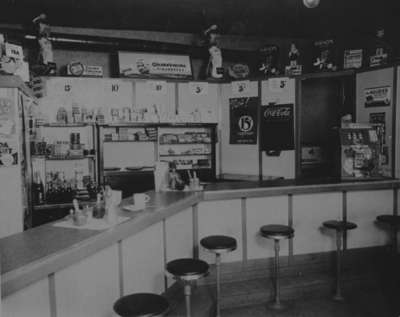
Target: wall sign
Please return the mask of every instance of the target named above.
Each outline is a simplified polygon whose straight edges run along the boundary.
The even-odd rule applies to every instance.
[[[208,82],[189,82],[188,84],[189,90],[192,95],[207,95],[208,93]]]
[[[289,78],[285,77],[281,77],[283,78],[271,78],[268,80],[269,90],[272,92],[282,92],[288,89],[288,84]]]
[[[137,77],[160,78],[169,78],[192,79],[192,72],[191,61],[189,55],[175,55],[151,53],[133,52],[118,52],[119,66],[120,77]]]
[[[364,100],[365,107],[372,107],[389,106],[391,103],[391,87],[389,86],[380,86],[382,87],[378,87],[368,88],[364,89]]]
[[[258,114],[257,107],[259,103],[259,97],[243,97],[241,98],[233,98],[229,99],[230,109],[230,144],[257,144],[257,130]]]
[[[260,122],[261,126],[260,133],[260,149],[263,151],[271,151],[294,150],[294,123],[293,104],[281,104],[279,105],[262,106]]]
[[[231,82],[232,93],[235,94],[242,94],[240,95],[247,94],[249,91],[250,81],[246,80],[247,81],[235,81]]]

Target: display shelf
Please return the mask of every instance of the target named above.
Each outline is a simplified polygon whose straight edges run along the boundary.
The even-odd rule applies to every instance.
[[[33,205],[33,209],[34,211],[54,209],[68,208],[72,208],[73,206],[72,202],[70,203],[46,203],[38,205]],[[96,200],[78,200],[79,204],[84,206],[87,205],[91,206],[96,204]]]
[[[159,145],[193,145],[208,144],[212,144],[212,142],[187,142],[171,143],[161,143],[160,141]]]
[[[189,154],[159,154],[160,157],[174,157],[191,156],[209,156],[213,154],[210,153],[193,153]]]
[[[76,156],[56,156],[38,155],[32,155],[32,158],[43,158],[50,161],[52,160],[56,161],[65,161],[74,160],[91,159],[95,159],[96,157],[96,155],[92,155]]]
[[[67,124],[57,123],[36,123],[36,127],[46,127],[61,128],[80,127],[94,126],[96,124],[94,123],[71,123]]]
[[[131,143],[152,143],[157,141],[155,140],[103,140],[103,143],[128,143],[126,142]]]

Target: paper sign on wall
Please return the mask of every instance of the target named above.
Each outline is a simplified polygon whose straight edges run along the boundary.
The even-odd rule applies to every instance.
[[[22,46],[17,45],[9,43],[5,43],[5,47],[6,55],[13,58],[18,59],[23,59],[23,51]]]
[[[247,94],[249,91],[250,83],[251,82],[247,80],[245,81],[234,81],[231,83],[232,91],[233,94]]]
[[[193,95],[207,95],[208,93],[208,83],[206,82],[189,82],[188,86],[189,88],[190,93]]]
[[[368,88],[364,89],[364,94],[365,102],[364,100],[365,107],[389,106],[391,102],[391,87],[389,86],[381,86],[383,87],[378,87]]]
[[[167,92],[167,82],[165,81],[148,81],[146,82],[147,90],[148,92],[154,94],[166,94]]]
[[[269,90],[272,92],[282,92],[288,89],[288,85],[289,79],[288,77],[284,77],[282,78],[270,78],[268,81],[269,86]]]

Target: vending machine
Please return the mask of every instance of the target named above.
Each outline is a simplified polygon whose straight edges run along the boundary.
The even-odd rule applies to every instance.
[[[341,178],[351,180],[374,179],[383,177],[381,148],[382,146],[382,139],[381,130],[377,126],[357,124],[352,124],[347,127],[340,129],[341,153]]]
[[[30,207],[30,201],[31,167],[29,151],[29,118],[28,114],[30,105],[35,101],[29,95],[29,91],[18,77],[10,76],[0,76],[0,237],[7,236],[24,230],[24,225],[29,228],[29,219],[31,214]]]

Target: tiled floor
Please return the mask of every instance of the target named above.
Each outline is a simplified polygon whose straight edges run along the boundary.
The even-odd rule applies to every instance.
[[[253,306],[229,309],[223,310],[222,315],[224,317],[277,317],[396,317],[400,316],[400,294],[385,294],[380,291],[361,291],[349,295],[348,293],[345,302],[336,302],[328,298],[314,299],[303,300],[288,302],[288,309],[280,312],[270,310],[265,304]]]

